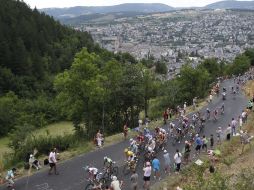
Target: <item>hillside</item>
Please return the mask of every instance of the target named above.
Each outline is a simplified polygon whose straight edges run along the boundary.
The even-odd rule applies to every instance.
[[[204,7],[206,9],[246,9],[253,10],[254,8],[254,1],[240,1],[229,0],[225,1],[222,1],[210,4]]]
[[[52,82],[51,76],[70,67],[72,61],[75,53],[81,50],[82,47],[88,47],[88,49],[93,49],[93,41],[91,37],[88,33],[82,33],[63,26],[52,18],[40,12],[36,9],[32,10],[23,2],[12,0],[7,1],[3,0],[0,0],[0,54],[0,96],[11,90],[21,97],[34,97],[37,92],[47,91],[51,91],[50,87]]]
[[[160,12],[164,12],[173,10],[173,8],[167,5],[156,3],[150,3],[152,4],[146,3],[147,4],[139,3],[125,3],[127,4],[123,4],[112,6],[90,6],[92,7],[85,6],[81,6],[66,8],[51,8],[41,9],[40,11],[44,12],[49,15],[53,16],[53,17],[58,19],[65,18],[70,18],[88,14],[103,13],[125,12],[136,12],[145,13]]]
[[[115,20],[116,19],[132,17],[136,17],[142,15],[146,15],[150,13],[132,12],[116,12],[114,13],[97,13],[93,14],[83,15],[77,17],[71,18],[63,18],[59,19],[60,22],[66,25],[69,25],[74,26],[89,22],[90,23],[94,22],[95,23],[104,22],[106,21],[111,22]]]

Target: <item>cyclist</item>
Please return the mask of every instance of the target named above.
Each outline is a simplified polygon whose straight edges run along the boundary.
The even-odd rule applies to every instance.
[[[130,139],[130,150],[136,154],[138,153],[138,148],[137,143],[134,139]]]
[[[7,187],[12,189],[13,190],[14,190],[14,179],[16,171],[16,168],[12,168],[12,169],[8,171],[5,179],[6,179],[8,183],[7,186]]]
[[[225,100],[226,100],[226,92],[223,92],[222,95],[222,99]]]
[[[135,154],[133,154],[135,153],[129,150],[126,152],[125,152],[127,160],[128,164],[129,162],[130,168],[135,168],[136,160],[137,158]]]
[[[92,181],[96,180],[99,181],[98,177],[97,179],[98,173],[98,169],[94,167],[92,167],[86,166],[85,169],[88,173],[89,175],[89,179],[93,180]]]
[[[192,122],[195,127],[196,123],[198,116],[195,114],[193,114],[192,117]]]
[[[207,116],[207,120],[211,119],[210,118],[210,109],[208,107],[206,110]]]
[[[225,108],[224,102],[221,107],[221,114],[224,114]]]
[[[106,156],[105,158],[104,156],[104,166],[108,168],[112,166],[113,164],[113,160],[110,158]]]
[[[214,111],[214,120],[217,121],[218,112],[217,107]]]
[[[156,146],[156,142],[154,137],[153,140],[152,138],[148,145],[148,150],[150,148],[151,151],[154,151]]]
[[[239,93],[239,85],[237,85],[236,88],[237,93]]]
[[[137,137],[137,143],[140,145],[144,143],[144,136],[142,132],[141,131]]]

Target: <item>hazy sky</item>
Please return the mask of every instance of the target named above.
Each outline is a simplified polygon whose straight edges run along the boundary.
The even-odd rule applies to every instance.
[[[31,8],[37,7],[38,8],[59,7],[83,6],[101,6],[114,5],[124,3],[162,3],[175,7],[180,7],[199,6],[203,6],[214,2],[221,1],[219,0],[24,0],[24,2],[25,2],[31,6]]]

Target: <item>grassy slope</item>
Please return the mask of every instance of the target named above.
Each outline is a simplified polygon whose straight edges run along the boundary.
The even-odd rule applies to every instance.
[[[58,123],[49,125],[43,128],[36,130],[34,133],[35,136],[43,135],[47,135],[48,133],[53,136],[61,135],[70,134],[74,133],[73,128],[73,126],[71,122],[60,122]],[[7,152],[9,152],[11,151],[9,147],[8,146],[9,141],[8,137],[3,137],[5,138],[0,138],[0,156]]]
[[[228,189],[236,189],[235,185],[239,182],[239,176],[241,176],[254,172],[254,152],[254,148],[247,145],[245,147],[243,154],[241,154],[242,148],[239,137],[234,137],[231,141],[227,141],[222,143],[218,148],[221,150],[222,154],[219,158],[219,162],[216,162],[215,167],[218,172],[216,173],[222,174],[223,178],[228,177],[229,179],[228,181],[230,185]],[[211,180],[214,176],[208,172],[209,163],[210,163],[208,156],[204,153],[201,157],[201,160],[205,161],[203,168],[199,167],[194,164],[188,166],[184,169],[180,175],[173,174],[162,181],[156,184],[151,188],[154,190],[171,190],[176,189],[177,185],[184,189],[188,184],[188,189],[191,189],[190,186],[196,186],[200,181],[200,175],[198,175],[199,171],[204,171],[202,174],[202,179],[207,179]],[[250,135],[254,135],[254,130],[253,126],[254,120],[254,113],[250,111],[247,124],[245,124],[244,129],[247,130]],[[249,81],[244,88],[246,94],[250,99],[253,91],[254,94],[254,81]],[[197,187],[196,190],[200,190]],[[247,168],[249,170],[246,172]],[[253,181],[249,183],[254,183]]]

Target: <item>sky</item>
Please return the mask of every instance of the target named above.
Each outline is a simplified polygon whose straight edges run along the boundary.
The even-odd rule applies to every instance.
[[[38,8],[60,7],[64,7],[83,6],[102,6],[115,5],[125,3],[161,3],[166,4],[170,6],[177,7],[183,7],[204,6],[208,4],[216,2],[221,0],[25,0],[23,1],[29,4],[31,8],[37,7]]]

